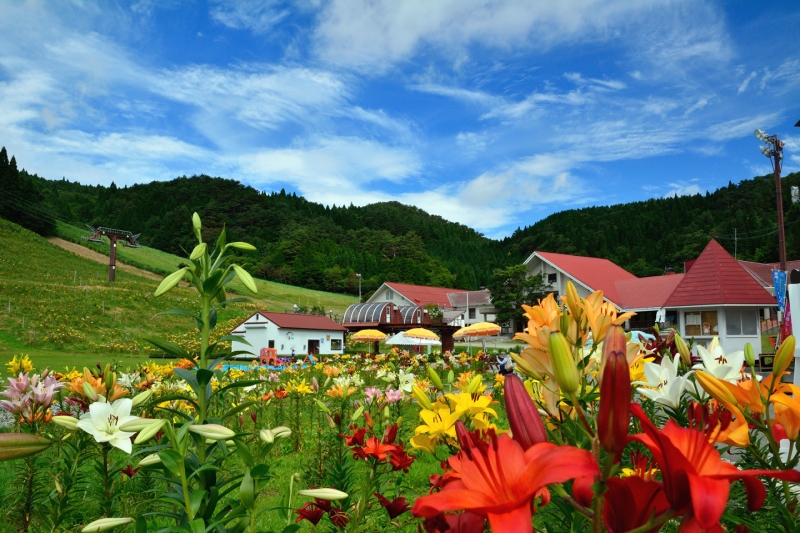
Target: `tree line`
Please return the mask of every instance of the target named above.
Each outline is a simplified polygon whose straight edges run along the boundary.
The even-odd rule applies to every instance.
[[[361,273],[362,293],[367,295],[386,281],[471,289],[492,285],[495,271],[519,264],[535,250],[608,258],[638,276],[659,275],[669,266],[681,273],[684,261],[696,258],[713,236],[737,258],[768,263],[778,259],[774,177],[769,175],[729,184],[711,193],[567,210],[551,215],[500,240],[490,239],[470,228],[397,202],[384,202],[363,206],[327,206],[309,201],[293,193],[260,191],[232,180],[201,175],[126,187],[85,185],[65,180],[49,180],[19,169],[4,147],[0,154],[1,215],[41,234],[54,233],[56,219],[79,224],[101,225],[141,233],[140,243],[178,255],[193,246],[184,229],[194,210],[203,215],[204,231],[214,236],[225,224],[230,239],[252,242],[259,250],[237,259],[259,277],[288,284],[329,291],[357,294]],[[788,259],[800,258],[800,208],[791,202],[790,187],[800,184],[800,172],[783,178]]]

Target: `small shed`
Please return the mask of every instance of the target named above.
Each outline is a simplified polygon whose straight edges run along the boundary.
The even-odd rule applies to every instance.
[[[257,311],[230,331],[231,334],[244,337],[252,346],[237,342],[232,342],[232,351],[244,350],[253,353],[252,358],[256,358],[263,348],[274,348],[280,356],[302,355],[311,354],[329,355],[344,353],[344,344],[345,328],[329,318],[321,315],[313,315]]]

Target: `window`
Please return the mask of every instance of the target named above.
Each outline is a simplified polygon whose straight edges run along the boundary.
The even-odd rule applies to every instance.
[[[387,290],[386,293],[386,300],[392,300],[393,298],[393,294],[392,290]]]
[[[340,339],[333,339],[330,341],[331,349],[332,350],[341,350],[342,348],[342,340]]]
[[[717,311],[712,311],[684,312],[685,323],[684,332],[686,336],[713,336],[719,334]]]
[[[269,340],[268,343],[268,347],[270,348],[274,348],[275,346],[275,341],[273,340]]]
[[[557,274],[555,273],[550,273],[552,274],[548,274],[547,280],[549,284],[552,284],[557,282]]]
[[[758,332],[758,311],[755,309],[726,309],[726,332],[728,336],[757,336]]]
[[[470,308],[469,311],[469,319],[475,319],[476,317],[476,309],[474,308]]]

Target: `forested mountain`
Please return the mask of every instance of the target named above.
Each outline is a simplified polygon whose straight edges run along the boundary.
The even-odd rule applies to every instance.
[[[25,216],[21,224],[44,234],[53,231],[55,219],[78,224],[113,227],[143,234],[139,242],[174,254],[193,247],[189,221],[193,211],[199,212],[209,238],[226,224],[229,239],[255,243],[259,251],[240,258],[258,277],[304,287],[355,294],[358,290],[357,272],[363,274],[363,293],[368,293],[385,280],[473,289],[487,285],[494,269],[520,263],[534,250],[606,257],[639,276],[660,274],[668,266],[682,272],[683,262],[697,257],[712,236],[740,259],[768,262],[778,260],[774,178],[769,175],[729,185],[710,193],[564,211],[547,217],[501,241],[489,239],[474,230],[412,207],[392,202],[363,206],[324,206],[285,192],[265,193],[231,180],[202,176],[124,187],[85,186],[76,182],[47,180],[14,168],[4,149],[0,156],[0,176],[8,185],[2,188],[0,212],[4,218]],[[800,259],[800,206],[791,203],[790,186],[800,185],[800,172],[783,178],[788,258]]]
[[[665,266],[682,273],[684,260],[695,259],[713,236],[729,251],[739,259],[766,262],[778,262],[778,239],[774,176],[770,175],[742,181],[703,195],[673,197],[602,207],[591,207],[558,212],[524,229],[519,229],[502,243],[513,257],[520,257],[537,250],[607,258],[638,276],[663,274]],[[794,173],[782,178],[782,190],[788,259],[800,259],[800,206],[791,202],[791,186],[800,186],[800,173]]]

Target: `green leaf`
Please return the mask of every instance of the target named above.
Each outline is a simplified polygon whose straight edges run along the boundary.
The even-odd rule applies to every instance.
[[[203,283],[203,292],[209,295],[216,293],[221,286],[221,281],[224,274],[224,270],[217,270],[207,278]]]
[[[199,386],[203,387],[209,383],[214,376],[214,372],[210,370],[206,369],[199,369],[196,374],[196,378]]]
[[[161,459],[162,463],[166,466],[169,471],[175,475],[180,475],[181,468],[182,456],[174,450],[168,449],[159,451],[158,454]]]
[[[216,247],[220,252],[221,253],[224,249],[226,245],[226,227],[227,226],[223,225],[223,228],[216,242]]]
[[[264,478],[269,477],[269,467],[265,464],[259,464],[252,468],[250,474],[254,479],[259,478]]]
[[[196,515],[198,511],[207,492],[206,490],[196,490],[191,493],[190,498],[190,506],[192,510],[192,515]],[[198,530],[204,533],[205,527],[202,519],[199,519],[202,525],[202,529]],[[193,531],[198,531],[195,530],[193,525]],[[196,522],[197,520],[193,521]]]
[[[145,519],[142,515],[138,515],[136,519],[135,524],[135,533],[147,533],[147,523]]]
[[[214,299],[218,302],[219,307],[225,307],[228,302],[226,292],[223,286],[214,296]]]
[[[197,409],[199,408],[196,402],[188,396],[176,393],[156,398],[147,405],[145,409],[150,409],[156,407],[160,404],[164,402],[169,402],[178,400],[185,401],[190,403]]]
[[[301,526],[298,524],[289,524],[282,529],[281,533],[293,533],[297,532],[300,528]]]
[[[239,494],[242,505],[250,511],[254,510],[255,499],[254,484],[253,479],[250,475],[250,468],[245,468],[245,473],[240,486]]]
[[[157,337],[143,337],[143,340],[149,343],[167,353],[182,358],[191,359],[190,354],[182,347],[176,344]]]
[[[233,388],[247,387],[248,386],[263,383],[265,382],[262,380],[244,380],[242,381],[235,382],[221,388],[214,392],[213,396],[217,396],[226,390]]]
[[[237,452],[239,456],[242,461],[246,466],[251,467],[254,465],[254,460],[246,444],[237,437],[234,441],[237,448]],[[248,476],[250,471],[249,467],[246,471]]]
[[[196,373],[193,371],[177,367],[173,368],[173,372],[184,380],[194,391],[197,396],[200,396],[201,389],[198,381]]]
[[[186,421],[181,427],[176,434],[176,438],[178,442],[182,442],[185,437],[188,431],[189,427],[190,427],[195,424],[194,423],[193,421]]]
[[[252,300],[248,298],[241,297],[238,297],[234,298],[223,300],[219,302],[219,305],[224,306],[228,304],[235,303],[252,303]]]
[[[209,363],[207,369],[211,371],[215,370],[217,366],[225,360],[226,360],[228,356],[227,355],[218,358],[214,360]]]
[[[227,335],[218,339],[217,342],[221,342],[234,341],[251,346],[253,346],[246,339],[246,338],[241,336],[235,335]]]
[[[235,415],[246,409],[251,406],[261,403],[261,400],[256,400],[252,401],[248,401],[240,404],[224,413],[221,417],[223,420],[227,418]]]
[[[153,318],[157,317],[161,315],[173,314],[187,316],[192,318],[196,320],[200,320],[200,315],[183,309],[171,309],[164,311],[160,312],[154,315]]]
[[[217,322],[217,312],[215,308],[211,308],[209,314],[209,329],[213,329],[216,326]]]

